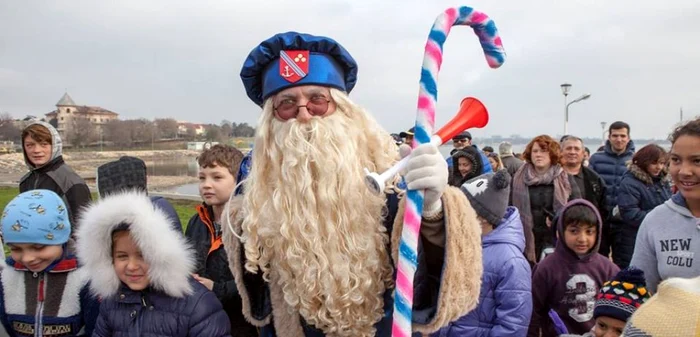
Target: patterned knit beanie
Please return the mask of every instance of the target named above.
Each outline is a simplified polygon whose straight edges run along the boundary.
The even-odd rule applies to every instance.
[[[613,318],[626,322],[638,308],[650,298],[650,294],[647,290],[643,271],[633,267],[629,267],[620,271],[612,280],[604,283],[597,297],[594,310],[593,317],[596,318],[602,316]]]

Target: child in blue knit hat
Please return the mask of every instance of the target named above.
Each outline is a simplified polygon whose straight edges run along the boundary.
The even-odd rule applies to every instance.
[[[0,320],[5,329],[13,336],[90,336],[99,311],[99,303],[97,299],[89,295],[87,275],[78,267],[77,260],[69,254],[66,247],[71,233],[71,223],[63,200],[54,192],[47,190],[33,190],[19,194],[4,209],[1,222],[4,241],[10,249],[11,255],[7,260],[7,265],[0,273]]]

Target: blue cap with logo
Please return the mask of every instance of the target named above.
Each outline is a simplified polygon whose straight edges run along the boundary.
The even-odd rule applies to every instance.
[[[264,100],[278,92],[290,87],[302,85],[316,85],[332,87],[349,93],[356,84],[358,67],[355,61],[346,49],[334,40],[326,37],[294,32],[279,33],[264,41],[252,50],[245,61],[240,74],[248,96],[257,105],[262,106]]]
[[[63,200],[55,192],[48,190],[32,190],[20,194],[10,201],[3,212],[1,221],[4,243],[29,243],[47,245],[61,245],[67,242],[71,233],[71,226],[66,206]]]

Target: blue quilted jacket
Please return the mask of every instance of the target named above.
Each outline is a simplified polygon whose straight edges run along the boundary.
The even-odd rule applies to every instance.
[[[523,254],[525,247],[525,239],[523,233],[523,228],[517,208],[510,206],[507,210],[505,217],[499,225],[482,239],[483,272],[481,289],[479,297],[479,305],[471,312],[433,334],[432,337],[483,336],[526,336],[532,310],[531,279],[531,269]]]
[[[606,141],[605,150],[592,155],[589,161],[589,167],[599,175],[606,182],[606,202],[608,210],[612,210],[617,204],[617,198],[620,189],[619,185],[624,173],[627,171],[627,162],[631,160],[635,150],[635,146],[633,141],[629,142],[626,150],[620,154],[615,153],[612,149],[610,141]]]

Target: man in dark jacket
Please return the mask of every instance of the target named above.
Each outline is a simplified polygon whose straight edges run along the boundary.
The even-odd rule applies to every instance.
[[[599,252],[607,256],[610,252],[611,246],[621,221],[619,214],[615,214],[614,209],[617,204],[617,198],[620,180],[627,169],[627,162],[631,160],[635,150],[634,142],[629,138],[630,130],[630,126],[624,122],[618,121],[611,124],[609,128],[609,135],[605,145],[604,150],[596,153],[591,156],[588,167],[600,175],[606,183],[606,204],[609,211],[608,219],[604,220],[602,243]]]
[[[488,159],[482,150],[479,149],[478,146],[472,143],[472,136],[469,131],[464,131],[453,137],[453,144],[454,148],[451,150],[450,155],[446,160],[448,165],[448,168],[452,169],[453,163],[453,155],[459,151],[461,151],[468,147],[472,147],[478,152],[484,167],[483,169],[483,173],[493,172],[493,170]]]
[[[606,202],[606,188],[605,181],[594,171],[583,165],[584,159],[584,147],[581,139],[574,136],[566,136],[561,143],[561,147],[563,152],[562,163],[563,168],[573,178],[582,194],[582,197],[592,203],[597,209],[603,219],[607,218],[608,212]]]
[[[514,176],[518,169],[523,165],[523,161],[515,157],[512,151],[512,144],[509,142],[502,142],[499,146],[499,154],[501,158],[503,165],[510,175]]]
[[[68,208],[68,212],[73,234],[75,232],[81,208],[88,205],[91,200],[90,190],[82,178],[65,163],[62,156],[62,141],[58,132],[54,127],[47,123],[39,121],[35,121],[26,126],[22,133],[22,145],[24,158],[29,172],[21,178],[19,186],[20,193],[31,190],[44,189],[53,191],[63,199]]]

